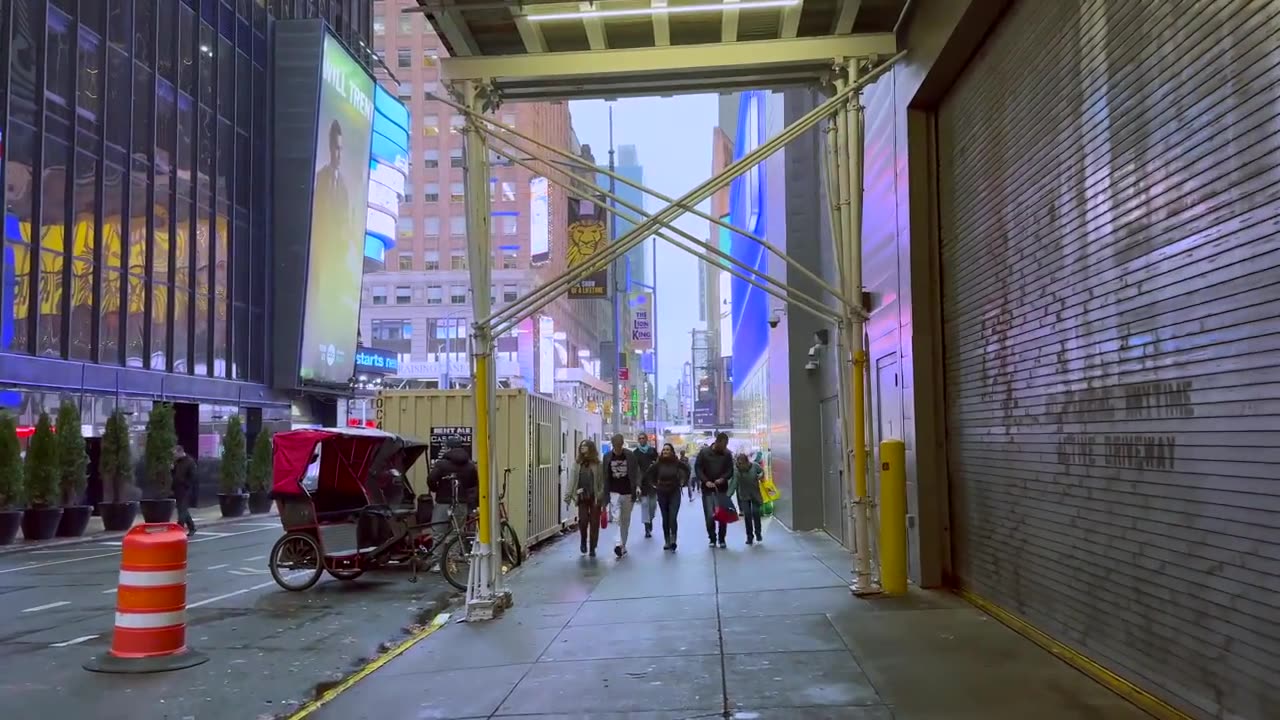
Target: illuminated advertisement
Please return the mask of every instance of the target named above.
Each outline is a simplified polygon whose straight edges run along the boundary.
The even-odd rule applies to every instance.
[[[353,371],[358,325],[366,223],[372,125],[374,117],[374,81],[333,37],[326,35],[323,42],[322,81],[320,88],[307,273],[298,376],[304,381],[325,384],[347,383]]]
[[[548,178],[538,176],[530,179],[530,243],[531,263],[538,264],[548,262],[550,258],[549,188]]]
[[[548,395],[552,394],[554,390],[554,318],[542,315],[539,319],[539,347],[538,358],[539,362],[538,375],[538,392]]]
[[[720,354],[722,358],[733,356],[732,290],[734,275],[721,271],[718,276],[718,295],[721,306],[719,310],[719,342]],[[733,233],[721,225],[718,229],[718,249],[726,255],[732,256]],[[731,223],[732,219],[731,214],[726,214],[720,218],[723,222]],[[721,264],[727,267],[731,266],[730,262],[721,258]]]
[[[740,278],[732,277],[730,290],[732,358],[735,395],[764,359],[768,343],[767,321],[769,310],[766,295]],[[760,163],[732,182],[730,192],[731,219],[734,226],[744,228],[759,237],[766,235],[765,163]],[[765,139],[765,91],[744,92],[739,108],[738,131],[734,151],[735,161],[761,146]],[[732,234],[732,256],[757,272],[767,272],[767,257],[761,244],[742,235]]]
[[[405,184],[409,166],[409,115],[405,105],[380,86],[374,89],[374,109],[369,166],[368,199],[366,215],[365,257],[372,261],[371,269],[380,269],[385,259],[385,252],[395,247],[400,204],[405,194]]]
[[[605,199],[598,195],[595,201],[574,198],[569,202],[568,229],[567,268],[572,270],[586,264],[599,252],[603,251],[607,243]],[[608,297],[608,266],[592,273],[569,288],[568,295],[570,299],[596,299]]]

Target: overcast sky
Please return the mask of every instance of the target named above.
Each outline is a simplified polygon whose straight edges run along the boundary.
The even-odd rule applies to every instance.
[[[614,147],[626,144],[636,145],[645,185],[671,197],[678,197],[710,177],[712,164],[712,132],[717,120],[718,98],[714,95],[690,95],[671,98],[622,99],[611,103],[599,100],[570,102],[573,126],[581,142],[590,145],[597,162],[607,163],[609,144],[609,105],[613,106]],[[658,392],[664,394],[667,387],[678,381],[683,364],[690,360],[691,330],[698,325],[698,260],[659,239],[657,254],[657,304],[656,333],[658,348]],[[709,232],[708,221],[686,214],[675,224],[697,237],[706,240]],[[655,198],[646,197],[645,210],[651,213],[661,210],[664,204]],[[700,208],[709,212],[709,202]]]

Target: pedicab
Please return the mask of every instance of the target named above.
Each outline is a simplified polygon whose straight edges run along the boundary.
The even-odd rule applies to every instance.
[[[338,580],[353,581],[369,570],[406,565],[411,569],[410,582],[417,582],[418,571],[438,556],[443,577],[458,589],[466,590],[472,544],[472,524],[449,513],[449,518],[433,524],[433,504],[429,495],[416,496],[405,474],[429,450],[427,444],[376,429],[347,427],[304,429],[281,432],[273,436],[273,483],[271,492],[285,533],[270,550],[269,567],[274,581],[286,590],[301,591],[313,587],[325,571]]]

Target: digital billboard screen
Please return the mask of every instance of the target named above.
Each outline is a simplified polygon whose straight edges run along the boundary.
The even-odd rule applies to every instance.
[[[305,382],[325,384],[345,384],[353,373],[358,325],[366,224],[372,126],[374,114],[374,81],[334,38],[326,34],[323,42],[322,73],[319,101],[307,274],[298,376]]]
[[[531,263],[538,264],[549,262],[550,257],[549,189],[548,178],[537,176],[530,179],[530,243]]]

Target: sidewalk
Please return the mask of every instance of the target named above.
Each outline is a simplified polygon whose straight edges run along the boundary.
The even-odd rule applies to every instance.
[[[45,541],[26,541],[22,539],[21,532],[12,544],[0,546],[0,556],[34,550],[44,550],[86,543],[116,540],[124,536],[123,532],[104,532],[101,517],[95,516],[90,519],[85,533],[79,537],[65,538],[55,538]],[[252,517],[276,517],[274,507],[270,514],[257,516],[243,515],[237,518],[222,518],[220,506],[215,505],[193,508],[191,512],[198,529],[216,526],[228,522],[248,519]],[[135,526],[143,522],[140,511],[135,521]]]
[[[915,591],[905,598],[861,600],[846,589],[850,555],[823,533],[797,534],[768,521],[763,546],[745,547],[741,523],[730,527],[728,550],[708,549],[697,503],[683,505],[679,552],[664,553],[661,539],[645,540],[637,512],[628,558],[613,558],[614,526],[602,534],[599,558],[579,557],[577,536],[564,537],[507,578],[516,604],[502,619],[486,624],[451,623],[324,705],[311,717],[332,720],[400,718],[553,718],[670,720],[687,718],[907,720],[1143,719],[1146,714],[950,593]]]

